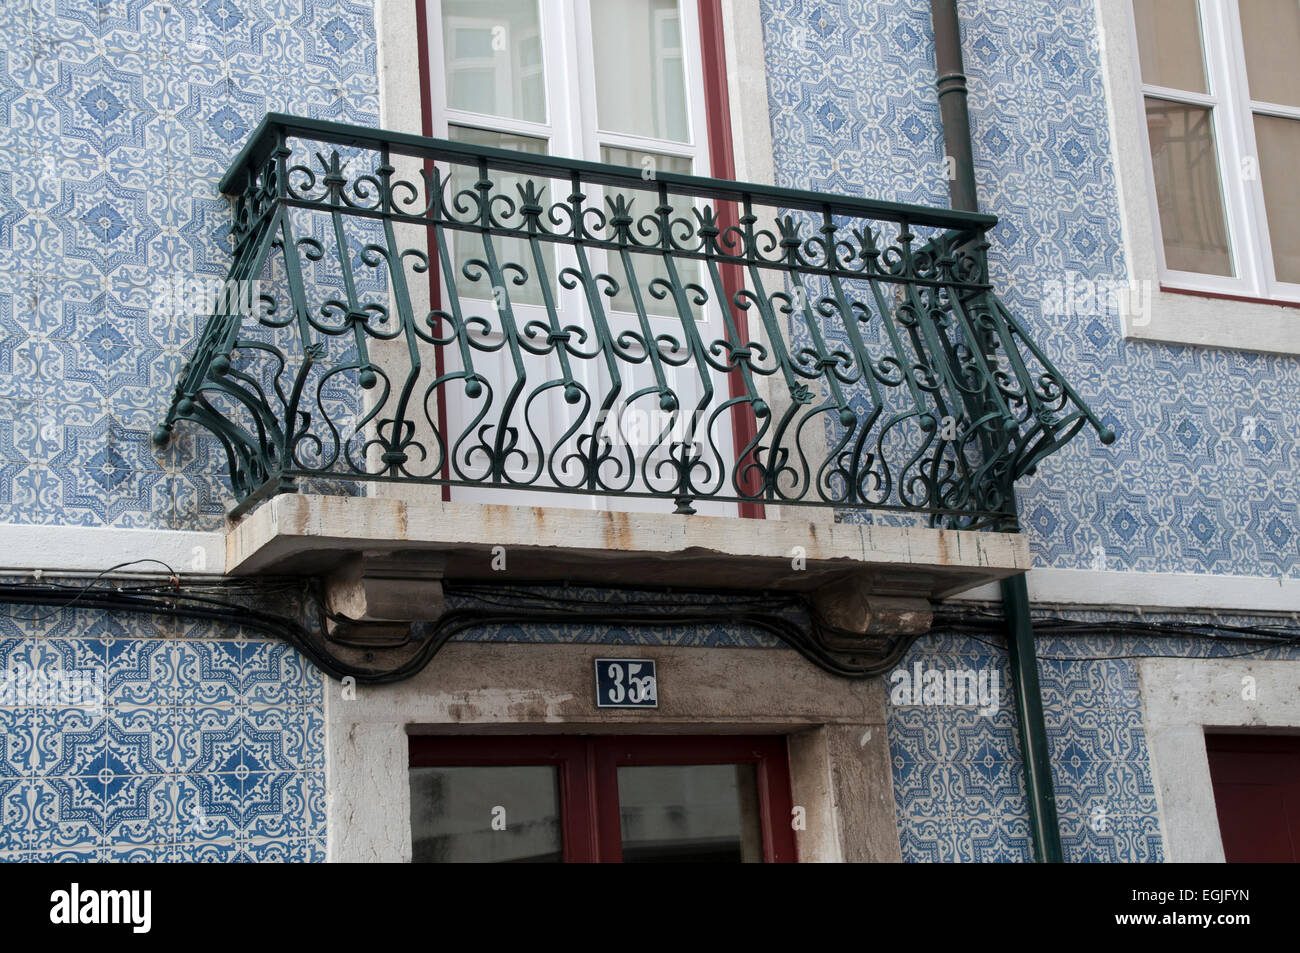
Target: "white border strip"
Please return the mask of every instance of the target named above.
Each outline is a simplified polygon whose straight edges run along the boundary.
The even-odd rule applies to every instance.
[[[1142,707],[1166,862],[1223,863],[1224,854],[1205,739],[1206,729],[1222,729],[1237,733],[1292,732],[1300,726],[1300,694],[1296,690],[1300,662],[1208,659],[1144,659],[1138,665]]]
[[[150,559],[162,561],[180,574],[223,574],[226,566],[226,541],[224,533],[51,525],[0,524],[0,572],[100,572],[125,562]],[[164,573],[163,566],[148,563],[126,568],[123,572]]]
[[[1031,602],[1061,604],[1254,612],[1300,612],[1300,578],[1240,576],[1185,573],[1147,573],[1056,568],[1037,568],[1027,572],[1027,583]],[[953,601],[1001,601],[1000,589],[997,584],[988,584],[953,597]]]
[[[1223,611],[1300,613],[1300,579],[1182,573],[1145,573],[1036,567],[1027,574],[1030,599],[1034,603]],[[99,572],[132,559],[157,559],[184,574],[222,574],[226,567],[227,542],[225,533],[52,525],[0,524],[0,572]],[[999,584],[991,583],[949,598],[953,601],[999,602],[1001,598]],[[161,566],[142,565],[126,571],[161,572]]]

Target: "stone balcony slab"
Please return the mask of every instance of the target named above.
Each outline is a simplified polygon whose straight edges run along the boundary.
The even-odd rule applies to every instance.
[[[503,584],[566,583],[608,586],[664,586],[698,589],[817,591],[856,576],[860,594],[934,601],[1028,570],[1031,560],[1025,535],[783,519],[774,520],[432,501],[416,502],[378,497],[341,497],[287,494],[272,498],[239,520],[227,534],[227,572],[237,575],[270,574],[330,576],[359,559],[393,563],[408,555],[412,564],[436,565],[435,575],[451,579],[497,581]]]

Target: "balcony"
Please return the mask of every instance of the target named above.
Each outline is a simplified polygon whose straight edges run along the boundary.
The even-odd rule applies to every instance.
[[[990,288],[985,255],[994,217],[577,161],[272,114],[260,124],[221,182],[234,204],[233,259],[224,294],[208,319],[154,439],[162,445],[181,423],[206,428],[224,449],[235,499],[234,569],[331,571],[323,552],[478,552],[504,537],[526,551],[565,550],[567,559],[533,558],[529,577],[582,578],[575,564],[622,548],[648,525],[676,527],[633,545],[621,578],[700,580],[699,562],[665,570],[665,553],[718,549],[752,586],[768,582],[793,546],[813,546],[812,571],[796,585],[814,588],[876,559],[910,570],[968,572],[917,584],[926,599],[1028,568],[1014,510],[1014,481],[1088,425],[1114,439]],[[494,506],[586,509],[557,533],[478,520]],[[277,504],[252,523],[242,518],[264,500],[292,492],[308,497],[362,496],[348,509],[322,504],[336,522],[327,532],[299,505]],[[612,511],[646,511],[632,531],[610,537]],[[823,507],[822,523],[796,520],[796,507]],[[394,507],[423,508],[420,531]],[[734,541],[768,534],[771,553]],[[376,533],[350,525],[355,519],[389,527]],[[456,526],[455,540],[440,543],[438,527]],[[724,519],[764,515],[767,526]],[[283,527],[300,527],[291,545]]]
[[[672,500],[679,513],[701,500],[917,513],[949,526],[1009,528],[1013,482],[1087,424],[1113,439],[990,290],[984,253],[993,217],[565,160],[272,114],[263,121],[221,182],[234,201],[234,255],[223,305],[208,321],[155,438],[162,444],[182,420],[214,433],[227,454],[238,513],[301,480],[376,481]]]

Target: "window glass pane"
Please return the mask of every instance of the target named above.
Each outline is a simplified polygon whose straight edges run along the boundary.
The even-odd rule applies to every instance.
[[[676,0],[601,0],[591,5],[597,93],[597,119],[601,130],[686,142],[690,139],[680,17]]]
[[[608,146],[601,146],[602,162],[612,164],[631,167],[647,171],[647,175],[659,172],[666,172],[682,174],[690,174],[692,170],[692,161],[689,157],[672,156],[632,149]]]
[[[557,769],[552,765],[530,766],[414,767],[410,768],[413,862],[561,862],[563,854],[559,808]]]
[[[442,0],[442,21],[444,44],[444,65],[448,107],[480,113],[542,123],[547,121],[540,24],[537,0]]]
[[[1300,121],[1260,115],[1255,115],[1254,122],[1268,226],[1276,275],[1279,281],[1300,282],[1300,188],[1296,183],[1297,159],[1300,154]]]
[[[640,169],[646,178],[661,172],[689,174],[692,170],[691,159],[616,147],[601,146],[601,162]],[[641,291],[643,304],[648,314],[669,317],[680,316],[672,296],[656,299],[651,292],[651,283],[656,279],[669,280],[669,272],[661,256],[633,253],[631,257],[636,282]],[[630,280],[617,254],[611,252],[610,271],[619,283],[619,292],[611,300],[610,307],[617,311],[635,313],[634,299],[628,289]],[[642,216],[652,213],[658,205],[658,194],[653,191],[629,190],[622,193],[630,204],[630,212],[634,220],[631,226],[636,237],[645,239],[636,229]],[[700,265],[688,259],[675,259],[680,280],[684,283],[699,282]],[[669,197],[679,203],[670,214],[672,218],[686,217],[693,225],[697,224],[691,212],[692,203],[685,197]],[[616,189],[607,189],[605,195],[611,199],[620,193]]]
[[[515,285],[513,272],[503,275],[511,303],[540,305],[544,302],[530,245],[526,239],[494,235],[493,246],[500,266],[512,262],[521,265],[528,274],[527,283]],[[472,259],[485,260],[482,236],[473,232],[456,232],[452,239],[457,270],[454,277],[459,293],[465,297],[493,299],[492,283],[488,275],[476,267],[470,269],[478,276],[473,280],[465,275],[464,265]],[[548,152],[546,139],[460,126],[449,126],[449,138],[454,141],[544,155]],[[516,209],[508,215],[504,203],[496,203],[494,212],[503,225],[513,228],[524,228],[523,220],[517,210],[520,203],[518,188],[528,177],[494,170],[492,195],[509,197]],[[478,178],[477,168],[454,163],[451,167],[451,189],[448,196],[449,201],[463,191],[473,192]],[[554,290],[554,245],[545,242],[541,245],[548,276]],[[538,188],[546,187],[543,205],[547,204],[553,193],[550,180],[537,180]]]
[[[618,793],[624,862],[762,862],[762,843],[755,766],[751,764],[731,765],[643,766],[618,768]]]
[[[1170,269],[1227,276],[1233,273],[1211,109],[1147,97],[1145,101],[1148,130],[1166,264]]]
[[[1251,99],[1300,107],[1300,4],[1293,0],[1241,0],[1239,5]]]
[[[1196,0],[1135,0],[1134,8],[1138,39],[1141,78],[1144,83],[1187,91],[1204,93],[1208,91],[1202,49],[1200,22]]]

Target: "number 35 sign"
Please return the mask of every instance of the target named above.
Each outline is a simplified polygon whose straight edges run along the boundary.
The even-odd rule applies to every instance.
[[[657,682],[655,662],[651,660],[597,658],[595,662],[596,676],[596,701],[598,707],[624,708],[657,707]]]

